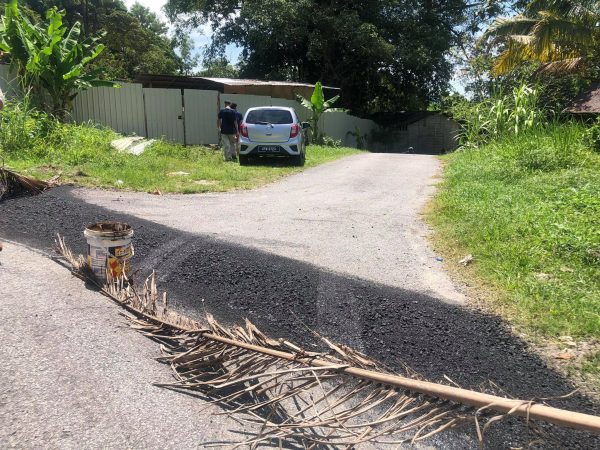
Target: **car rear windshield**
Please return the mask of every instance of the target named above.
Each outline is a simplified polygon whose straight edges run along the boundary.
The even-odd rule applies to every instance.
[[[249,112],[246,118],[246,123],[251,124],[263,123],[278,124],[289,124],[293,123],[292,115],[290,111],[281,109],[257,109]]]

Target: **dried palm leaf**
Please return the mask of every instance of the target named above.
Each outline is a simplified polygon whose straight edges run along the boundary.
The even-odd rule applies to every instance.
[[[48,183],[19,174],[3,167],[0,167],[0,201],[5,198],[21,195],[37,195],[49,187]]]
[[[210,315],[206,317],[206,326],[169,310],[166,294],[159,295],[153,273],[139,292],[123,278],[100,283],[102,292],[132,313],[129,319],[132,327],[160,343],[163,354],[158,360],[173,368],[174,382],[157,384],[167,388],[199,391],[208,398],[227,407],[227,413],[255,424],[260,429],[256,435],[234,445],[254,447],[269,442],[293,442],[306,448],[343,446],[349,448],[368,442],[378,445],[416,442],[466,423],[475,424],[480,442],[491,424],[506,416],[513,415],[525,417],[528,425],[533,418],[600,433],[600,417],[565,411],[528,401],[515,400],[425,381],[408,371],[405,377],[391,373],[364,355],[348,347],[334,344],[324,339],[329,351],[325,353],[307,352],[288,342],[269,338],[247,320],[245,327],[225,328]],[[57,241],[58,252],[70,263],[75,274],[82,277],[89,276],[83,257],[75,258],[60,236]],[[492,417],[491,410],[502,413]]]

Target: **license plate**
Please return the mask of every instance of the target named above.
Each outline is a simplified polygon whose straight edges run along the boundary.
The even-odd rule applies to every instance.
[[[279,147],[277,146],[260,146],[258,150],[260,152],[276,153],[279,152]]]

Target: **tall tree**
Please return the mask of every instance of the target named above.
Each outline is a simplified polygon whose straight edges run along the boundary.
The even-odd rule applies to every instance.
[[[203,68],[198,74],[199,76],[210,77],[239,78],[239,69],[234,66],[229,62],[227,58],[223,57],[219,57],[214,59],[205,59],[203,63]]]
[[[199,56],[195,53],[195,49],[194,44],[191,38],[187,35],[183,35],[180,37],[175,39],[178,41],[177,46],[179,53],[179,72],[183,75],[192,75],[197,66],[199,62]]]
[[[222,56],[226,45],[234,44],[242,48],[240,67],[242,76],[280,80],[319,81],[342,88],[342,103],[356,112],[369,113],[375,111],[425,107],[428,102],[439,97],[446,89],[452,68],[448,57],[448,50],[462,39],[463,33],[471,31],[469,22],[471,7],[465,0],[363,0],[350,2],[339,0],[282,0],[242,1],[236,0],[214,1],[169,0],[165,8],[171,19],[192,27],[209,23],[214,31],[211,49],[213,59]]]
[[[137,19],[142,27],[151,31],[155,34],[159,36],[164,36],[167,34],[168,28],[167,24],[160,20],[156,13],[152,12],[149,8],[142,5],[138,2],[135,2],[130,9],[130,13]]]

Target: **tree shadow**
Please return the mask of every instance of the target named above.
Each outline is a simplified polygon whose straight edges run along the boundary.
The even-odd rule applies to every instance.
[[[571,383],[549,367],[536,355],[497,317],[445,302],[430,295],[380,284],[331,272],[310,264],[225,242],[210,237],[180,231],[139,218],[86,203],[72,195],[70,187],[62,187],[36,197],[15,199],[0,204],[0,234],[7,238],[40,248],[50,247],[56,233],[61,233],[75,252],[86,252],[83,230],[88,223],[107,219],[125,221],[135,229],[135,263],[142,277],[156,269],[160,288],[168,291],[174,309],[200,319],[208,311],[227,324],[240,324],[246,316],[271,337],[288,339],[309,349],[318,349],[322,342],[307,329],[315,330],[333,340],[352,346],[392,368],[401,371],[405,364],[431,381],[441,381],[446,375],[462,387],[476,389],[492,380],[508,396],[527,399],[561,396],[575,389]],[[519,447],[534,439],[521,420],[508,419],[490,428],[488,445],[492,448]],[[587,433],[541,424],[541,429],[549,436],[541,448],[597,448],[598,440]],[[550,402],[553,406],[598,414],[599,406],[582,394]],[[473,430],[466,429],[472,443],[476,446]],[[458,445],[440,439],[444,448]]]

